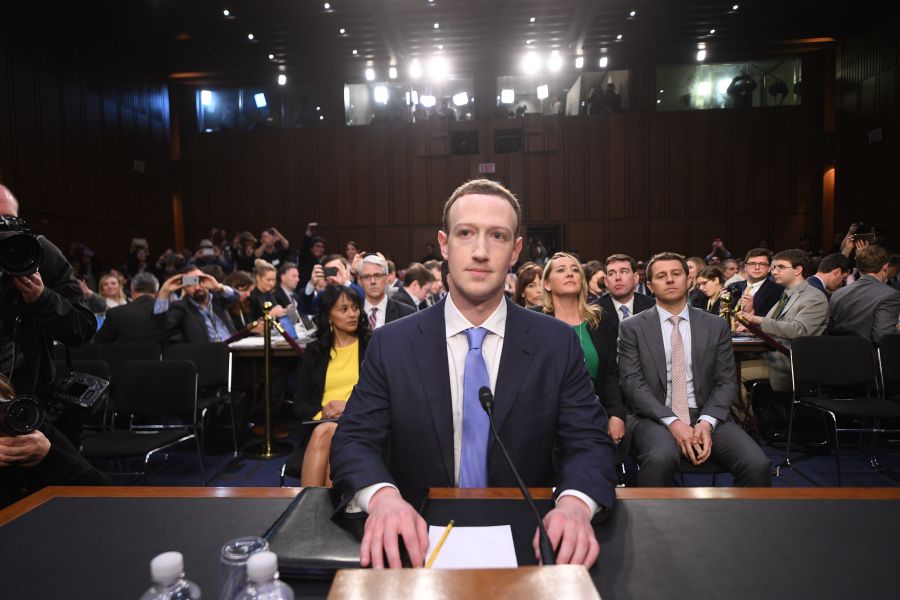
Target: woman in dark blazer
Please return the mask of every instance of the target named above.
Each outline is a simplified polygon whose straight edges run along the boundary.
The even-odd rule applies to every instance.
[[[314,428],[304,456],[301,475],[301,486],[331,486],[328,463],[332,436],[352,390],[359,378],[359,370],[370,334],[361,296],[351,287],[331,285],[318,295],[315,319],[316,339],[306,346],[295,395],[295,412],[303,421],[327,419]]]
[[[604,316],[600,307],[587,304],[588,286],[578,259],[566,253],[556,253],[545,264],[542,280],[544,288],[543,306],[535,309],[570,324],[578,337],[585,355],[586,366],[594,384],[595,391],[609,418],[608,433],[617,444],[625,434],[625,420],[627,413],[618,377],[617,356],[618,319],[614,316]]]
[[[251,320],[259,320],[262,316],[265,302],[270,302],[272,306],[270,312],[276,319],[286,315],[286,308],[277,301],[274,293],[277,283],[277,275],[275,267],[271,264],[261,259],[256,259],[254,269],[255,287],[251,292],[249,298],[251,309]]]
[[[720,296],[724,288],[725,280],[724,273],[717,267],[711,266],[705,268],[699,272],[696,280],[698,289],[703,293],[692,301],[692,306],[716,315],[720,315],[721,303]]]

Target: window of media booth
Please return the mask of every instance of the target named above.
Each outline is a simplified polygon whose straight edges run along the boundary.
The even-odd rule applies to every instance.
[[[605,70],[596,72],[568,73],[563,72],[539,76],[517,75],[502,76],[497,78],[496,118],[522,118],[527,114],[558,115],[599,114],[627,111],[629,90],[629,70]]]
[[[245,131],[272,128],[289,128],[322,126],[327,123],[323,100],[324,96],[317,86],[299,85],[251,88],[205,89],[196,91],[198,131],[206,133],[226,131]]]
[[[345,123],[350,126],[363,125],[422,122],[431,119],[455,121],[471,120],[473,112],[472,80],[468,78],[447,78],[439,81],[377,82],[344,84]]]
[[[801,101],[801,58],[733,63],[671,66],[657,66],[657,111],[700,110],[726,108],[745,108],[799,105]]]

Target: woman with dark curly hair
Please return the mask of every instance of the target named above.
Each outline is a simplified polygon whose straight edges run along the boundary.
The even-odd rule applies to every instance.
[[[317,296],[317,310],[314,320],[316,327],[316,339],[307,345],[301,368],[295,400],[295,411],[304,420],[329,420],[316,426],[313,431],[304,456],[301,477],[301,486],[330,486],[328,459],[332,437],[352,391],[359,378],[359,369],[370,334],[361,296],[352,287],[331,285]]]

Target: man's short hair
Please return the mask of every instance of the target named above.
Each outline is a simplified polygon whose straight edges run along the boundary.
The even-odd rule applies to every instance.
[[[285,274],[288,271],[292,269],[297,269],[299,273],[299,268],[297,264],[292,262],[286,262],[278,267],[277,272],[279,278]]]
[[[698,278],[701,277],[707,280],[717,280],[720,284],[724,285],[725,281],[724,273],[719,267],[715,266],[707,266],[698,273]]]
[[[392,260],[388,260],[386,261],[387,265],[388,273],[396,273],[396,265]]]
[[[383,271],[386,276],[389,272],[388,263],[382,258],[373,254],[368,254],[357,264],[357,273],[361,273],[363,267],[367,264],[371,264],[379,266]]]
[[[820,261],[817,272],[822,273],[828,273],[839,267],[843,273],[849,272],[849,258],[840,253],[833,253],[826,256]]]
[[[324,267],[324,265],[328,263],[333,261],[338,260],[349,270],[350,268],[350,264],[346,257],[342,255],[338,254],[333,254],[325,257],[322,263]]]
[[[421,287],[436,280],[433,273],[423,265],[419,263],[412,263],[406,270],[403,282],[404,287],[410,287],[415,281]]]
[[[131,280],[131,289],[132,293],[148,293],[155,294],[159,289],[159,281],[152,273],[143,272],[135,275]]]
[[[607,257],[604,265],[608,265],[613,262],[628,262],[632,271],[637,273],[637,261],[629,255],[620,253],[618,254],[613,254]]]
[[[750,259],[754,257],[765,256],[767,261],[771,263],[773,256],[772,251],[766,248],[759,247],[749,250],[745,256],[745,263],[750,261]]]
[[[794,248],[781,251],[774,255],[772,260],[781,260],[789,262],[793,268],[802,267],[802,276],[805,278],[810,275],[809,271],[811,270],[811,259],[809,254],[803,250]]]
[[[426,268],[430,270],[439,269],[441,268],[441,261],[435,260],[429,260],[423,263],[423,265]]]
[[[325,243],[325,239],[323,237],[319,236],[314,236],[316,237],[312,237],[310,243],[310,247],[311,247],[318,243],[322,243],[324,247]]]
[[[874,245],[870,245],[857,252],[856,263],[858,269],[861,274],[870,274],[879,272],[885,264],[890,263],[890,257],[887,251],[881,246]]]
[[[655,263],[661,261],[679,261],[683,268],[686,276],[689,271],[687,261],[683,255],[672,252],[662,252],[652,256],[647,265],[647,276],[648,280],[652,280],[652,268]]]
[[[499,197],[507,201],[512,207],[516,215],[516,224],[513,236],[518,237],[521,226],[522,218],[522,211],[521,206],[515,195],[502,185],[493,181],[486,179],[475,179],[467,182],[458,187],[446,202],[443,209],[442,222],[442,231],[449,233],[448,224],[448,218],[449,212],[453,204],[462,196],[476,194],[487,195]]]

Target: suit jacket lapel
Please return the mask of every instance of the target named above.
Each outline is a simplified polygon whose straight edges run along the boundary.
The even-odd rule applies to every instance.
[[[528,372],[534,355],[533,346],[533,341],[529,339],[530,325],[527,320],[522,318],[521,311],[525,310],[507,300],[507,314],[502,352],[494,396],[495,400],[494,418],[497,429],[500,430],[505,420],[509,415],[517,399],[524,380],[523,374]]]
[[[659,321],[659,317],[658,308],[654,307],[643,312],[638,316],[633,318],[642,318],[642,334],[645,339],[646,346],[649,350],[655,364],[660,384],[663,390],[667,389],[666,362],[664,344],[662,336],[662,330]]]
[[[431,416],[435,435],[439,444],[446,472],[448,488],[455,486],[454,467],[454,449],[452,405],[450,386],[445,323],[443,306],[428,312],[427,317],[422,319],[419,325],[419,336],[411,340],[411,354],[414,356],[419,375],[419,384],[413,386],[422,389]]]
[[[691,351],[693,382],[695,397],[699,407],[701,404],[698,390],[703,384],[703,378],[697,374],[702,372],[700,366],[702,358],[708,347],[709,338],[709,333],[702,324],[699,316],[700,310],[689,309],[690,313]]]

